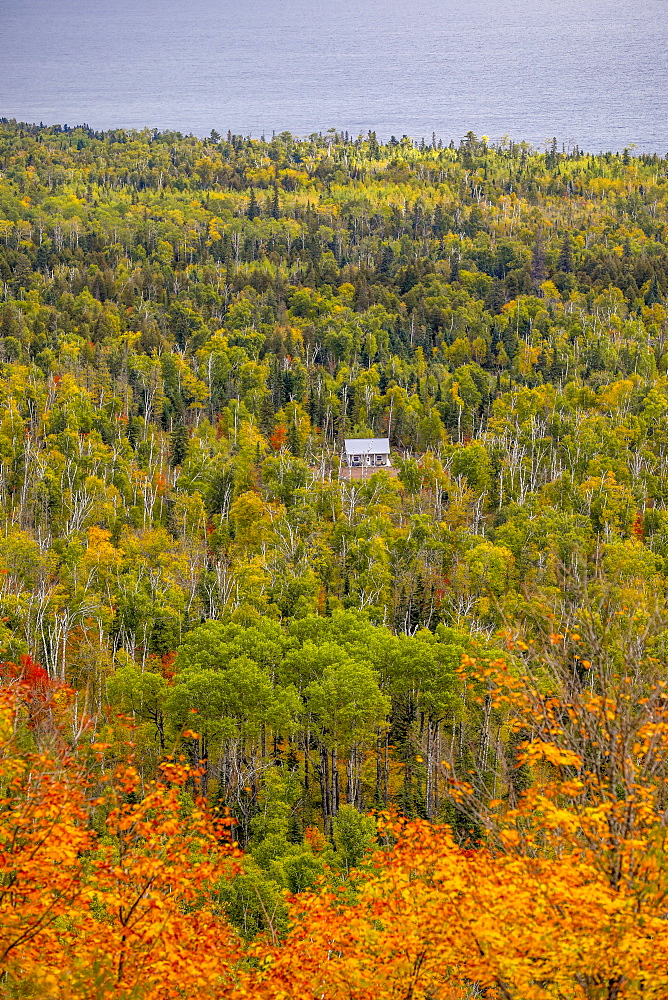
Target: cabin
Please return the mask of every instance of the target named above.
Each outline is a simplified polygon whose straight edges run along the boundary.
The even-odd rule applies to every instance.
[[[360,439],[344,439],[344,461],[349,469],[387,468],[391,467],[390,456],[390,444],[388,439],[358,438]]]

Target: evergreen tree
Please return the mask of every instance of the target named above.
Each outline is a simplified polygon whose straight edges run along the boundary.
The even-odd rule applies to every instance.
[[[250,193],[249,203],[247,211],[247,217],[252,221],[260,215],[260,211],[257,200],[255,188],[251,186]]]
[[[557,263],[557,269],[566,273],[572,272],[573,268],[573,246],[571,236],[567,233],[563,239],[560,248]]]
[[[188,428],[182,423],[178,423],[175,427],[170,437],[170,464],[172,468],[179,466],[184,462],[187,456],[189,439]]]

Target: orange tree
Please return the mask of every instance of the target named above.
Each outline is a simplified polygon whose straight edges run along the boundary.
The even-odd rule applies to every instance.
[[[7,996],[89,998],[120,997],[163,1000],[194,995],[227,996],[238,952],[236,938],[216,905],[215,882],[234,873],[236,852],[230,844],[226,824],[215,822],[201,801],[191,801],[184,790],[191,773],[178,762],[164,762],[157,782],[141,788],[139,776],[128,764],[103,775],[100,763],[105,747],[93,744],[88,767],[57,747],[49,752],[28,752],[31,733],[24,725],[25,687],[17,685],[0,689],[0,765],[2,789],[0,804],[0,957],[3,991]]]

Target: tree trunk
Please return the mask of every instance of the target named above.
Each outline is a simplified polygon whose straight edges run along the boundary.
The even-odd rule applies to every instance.
[[[377,804],[387,804],[383,799],[383,747],[382,733],[380,729],[377,736],[376,755],[376,779],[375,798]]]
[[[320,780],[323,823],[325,836],[331,835],[331,799],[329,773],[329,754],[327,749],[321,745],[320,752],[319,775]]]
[[[340,803],[339,794],[339,781],[337,759],[337,753],[336,749],[332,749],[331,754],[331,807],[330,814],[333,818],[338,812]]]
[[[346,797],[347,803],[358,809],[361,807],[361,783],[360,779],[361,753],[357,747],[353,747],[350,752],[347,767],[347,780]]]

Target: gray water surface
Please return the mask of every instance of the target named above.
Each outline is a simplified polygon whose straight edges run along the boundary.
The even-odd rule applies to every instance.
[[[469,129],[496,140],[506,134],[541,146],[548,137],[592,151],[620,149],[633,143],[642,151],[668,153],[668,0],[355,0],[29,0],[0,0],[0,116],[54,124],[88,123],[96,128],[148,126],[206,135],[212,128],[257,136],[287,129],[299,135],[334,128],[357,134],[374,128],[384,139],[393,135],[459,140]]]

